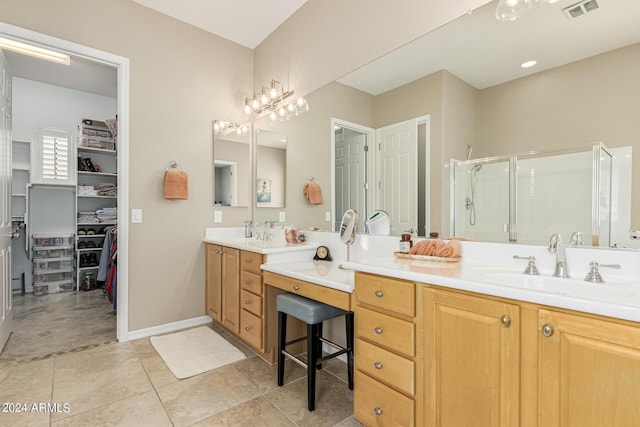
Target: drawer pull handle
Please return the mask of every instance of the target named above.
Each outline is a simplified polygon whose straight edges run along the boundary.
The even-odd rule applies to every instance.
[[[383,296],[383,292],[378,290],[379,291],[375,291],[374,293],[376,297],[381,297]]]
[[[244,327],[245,331],[250,331],[250,327],[245,327],[245,329]]]
[[[245,259],[245,263],[250,263],[251,261],[251,259]]]
[[[383,330],[381,327],[378,327],[374,328],[375,335],[376,334],[381,334]]]
[[[506,315],[503,315],[501,318],[501,322],[502,326],[506,328],[510,327],[511,323],[511,319],[510,316]]]
[[[293,288],[293,290],[297,290],[296,291],[300,289],[301,288],[297,285],[294,285]]]
[[[373,365],[375,369],[382,369],[382,363],[378,362],[375,362]]]
[[[551,337],[554,333],[554,329],[552,325],[550,324],[545,324],[542,328],[542,334],[546,337]]]
[[[251,301],[247,300],[246,299],[245,304],[250,304],[250,302]]]
[[[382,408],[378,407],[377,407],[375,408],[374,408],[373,412],[377,415],[382,415]]]
[[[245,284],[248,285],[252,282],[249,280],[245,280]]]

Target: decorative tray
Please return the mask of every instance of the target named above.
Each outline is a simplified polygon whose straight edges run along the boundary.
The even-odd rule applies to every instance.
[[[442,257],[434,256],[420,255],[410,254],[398,252],[394,252],[394,255],[399,258],[406,259],[417,260],[437,262],[459,262],[461,259],[461,257]]]

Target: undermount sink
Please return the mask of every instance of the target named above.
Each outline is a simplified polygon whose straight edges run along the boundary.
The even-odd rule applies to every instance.
[[[529,290],[574,298],[586,299],[598,301],[609,300],[624,300],[630,298],[637,298],[640,292],[632,285],[612,281],[604,283],[591,283],[578,278],[563,278],[541,275],[529,275],[509,269],[487,268],[480,268],[469,271],[468,279],[505,286],[511,286]]]

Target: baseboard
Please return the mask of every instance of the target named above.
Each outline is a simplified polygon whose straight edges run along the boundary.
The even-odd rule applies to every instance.
[[[212,318],[207,315],[184,320],[160,325],[128,332],[128,340],[133,340],[176,331],[179,330],[202,325],[207,324],[212,322]]]

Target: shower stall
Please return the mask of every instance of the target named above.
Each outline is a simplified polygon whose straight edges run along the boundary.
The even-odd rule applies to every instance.
[[[461,161],[451,160],[451,234],[455,236],[490,242],[514,242],[528,244],[546,244],[550,235],[558,233],[562,235],[568,244],[572,234],[579,232],[585,245],[610,246],[612,193],[612,155],[603,143],[597,143],[592,146],[582,149],[547,152],[534,152],[511,156],[503,156]]]

